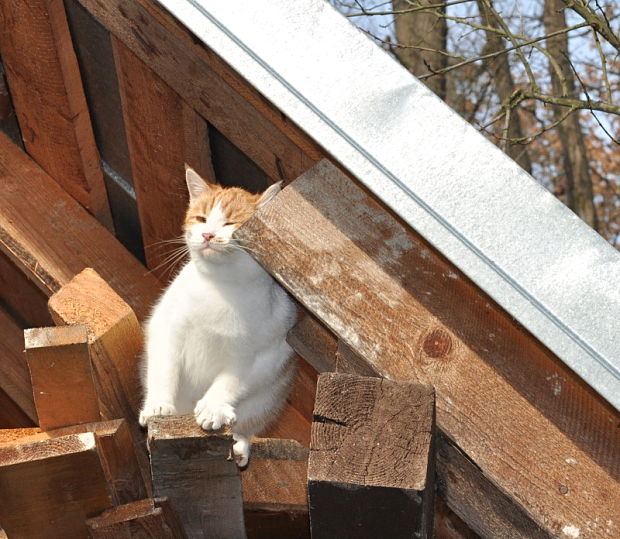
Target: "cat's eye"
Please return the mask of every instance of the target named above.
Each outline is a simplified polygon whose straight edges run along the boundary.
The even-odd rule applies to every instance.
[[[235,222],[227,222],[223,224],[225,225],[223,226],[230,226],[238,224]]]
[[[198,222],[202,223],[206,223],[206,217],[202,216],[195,216],[195,218]]]

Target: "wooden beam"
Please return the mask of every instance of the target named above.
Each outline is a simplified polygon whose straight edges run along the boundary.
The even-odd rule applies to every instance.
[[[19,0],[6,0],[0,6],[0,50],[26,150],[46,172],[108,228],[113,228],[99,159],[78,66],[73,47],[62,0],[33,0],[26,3]]]
[[[151,417],[148,424],[148,442],[155,495],[169,498],[189,537],[245,537],[242,504],[241,485],[237,466],[230,456],[232,451],[232,435],[205,432],[197,425],[194,416]]]
[[[264,116],[265,99],[260,113],[247,99],[247,91],[239,92],[238,84],[241,78],[224,80],[212,69],[216,61],[213,54],[195,40],[191,33],[184,29],[167,14],[164,9],[144,0],[113,0],[106,2],[95,0],[79,0],[83,6],[201,115],[214,125],[219,131],[248,156],[274,180],[291,180],[312,165],[323,154],[304,136],[298,136],[295,143],[287,136],[297,129],[271,107],[273,111],[269,119]],[[279,116],[280,122],[274,123]],[[298,144],[304,145],[303,151]]]
[[[311,530],[313,538],[345,537],[428,537],[432,537],[434,494],[434,391],[430,386],[336,373],[323,373],[319,378],[314,415],[311,449],[308,465],[308,484]]]
[[[0,447],[0,521],[9,537],[35,537],[40,538],[87,537],[85,519],[96,515],[112,506],[112,496],[100,460],[94,433],[85,433],[51,439]]]
[[[0,447],[15,447],[21,444],[32,444],[40,441],[91,433],[95,435],[96,442],[102,468],[111,491],[112,500],[115,506],[139,500],[147,496],[147,491],[141,475],[133,444],[131,433],[126,421],[122,419],[118,420],[79,424],[52,430],[44,431],[39,428],[29,428],[0,430]]]
[[[144,480],[150,493],[150,480],[148,460],[144,443],[144,436],[137,422],[137,416],[142,400],[142,394],[139,378],[139,358],[142,348],[143,337],[139,323],[133,311],[94,270],[87,268],[77,275],[50,298],[49,307],[52,317],[57,324],[82,324],[88,328],[88,342],[101,414],[103,419],[125,418],[128,422],[134,439],[134,444]]]
[[[172,250],[180,245],[162,242],[178,239],[182,232],[182,225],[189,198],[185,182],[185,162],[214,184],[216,180],[210,158],[207,123],[192,109],[162,80],[119,40],[113,37],[112,42],[119,83],[131,162],[133,181],[135,189],[147,264],[159,276],[174,274],[167,260]]]
[[[85,326],[76,325],[59,327],[28,329],[24,331],[25,351],[32,382],[33,394],[40,426],[44,431],[79,423],[95,422],[100,419],[99,405],[94,383],[88,344],[87,330]]]
[[[473,475],[472,484],[483,479],[510,504],[496,507],[506,535],[512,534],[511,515],[520,513],[549,534],[558,534],[565,528],[586,531],[590,522],[620,522],[620,508],[607,503],[611,495],[620,498],[617,462],[620,434],[618,413],[477,288],[460,271],[434,251],[412,230],[405,227],[372,197],[330,163],[323,162],[297,180],[236,233],[239,238],[253,243],[253,255],[333,332],[383,376],[400,380],[415,380],[435,386],[437,397],[437,424],[446,437],[476,464],[465,471]],[[453,489],[450,505],[480,535],[497,536],[498,527],[487,527],[478,496],[486,496],[489,505],[494,506],[492,493]],[[439,482],[452,483],[448,468],[439,462]]]
[[[49,298],[49,309],[55,323],[69,325],[80,324],[86,326],[88,333],[88,340],[100,402],[103,419],[112,419],[123,417],[130,419],[136,419],[142,401],[139,377],[139,356],[142,349],[143,335],[138,321],[132,309],[93,269],[86,268]]]
[[[0,429],[7,429],[27,427],[34,425],[33,421],[11,398],[1,387],[0,389]]]
[[[322,324],[314,317],[308,313],[305,313],[287,335],[287,341],[294,350],[319,373],[333,371],[335,370],[335,358],[337,350],[337,338]]]
[[[286,538],[290,537],[301,538],[308,537],[310,532],[307,497],[307,465],[309,450],[295,441],[279,439],[256,438],[252,441],[251,462],[241,473],[241,477],[246,531],[248,538],[274,537]]]
[[[0,307],[0,346],[0,387],[6,394],[28,417],[34,424],[38,421],[33,397],[31,381],[27,363],[23,353],[23,330],[5,310]]]
[[[186,539],[187,536],[178,518],[166,498],[149,498],[112,508],[107,510],[97,517],[90,518],[86,522],[91,539],[131,539],[137,537],[149,537],[155,539]]]
[[[145,318],[160,292],[161,286],[155,277],[146,273],[145,268],[119,244],[117,240],[94,219],[25,154],[4,135],[0,133],[0,169],[3,179],[0,185],[0,250],[48,297],[86,267],[92,267],[131,305],[140,319]]]

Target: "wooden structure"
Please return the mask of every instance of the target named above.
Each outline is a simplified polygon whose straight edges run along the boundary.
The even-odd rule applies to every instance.
[[[177,238],[185,202],[182,166],[187,162],[207,178],[257,191],[280,179],[289,187],[238,233],[253,244],[252,253],[297,299],[302,315],[288,340],[301,358],[297,381],[284,414],[262,441],[255,441],[252,464],[236,478],[243,495],[229,506],[249,537],[303,536],[309,533],[307,478],[311,432],[342,427],[313,414],[318,373],[331,371],[434,386],[436,402],[436,473],[439,514],[455,523],[461,536],[508,537],[616,537],[620,532],[620,474],[618,412],[491,298],[339,164],[332,155],[153,0],[5,0],[0,5],[0,58],[6,80],[0,88],[0,330],[0,522],[9,535],[26,536],[48,525],[50,536],[129,536],[137,530],[174,530],[187,524],[168,490],[169,502],[158,502],[158,479],[152,484],[144,433],[135,423],[140,394],[136,366],[142,339],[139,325],[170,276],[165,241]],[[62,487],[46,500],[32,502],[46,508],[30,520],[18,518],[19,489],[36,489],[44,478]],[[76,393],[58,392],[59,373],[49,360],[56,355],[69,366]],[[205,441],[189,427],[174,436],[200,452]],[[424,496],[433,483],[393,482],[393,486]],[[349,484],[352,480],[335,475],[320,481]],[[89,472],[76,478],[66,470],[78,466]],[[75,398],[86,405],[76,411]],[[58,520],[61,505],[67,518]]]

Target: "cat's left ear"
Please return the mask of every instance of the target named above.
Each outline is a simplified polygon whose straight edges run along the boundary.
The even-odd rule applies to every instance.
[[[270,186],[267,190],[266,189],[261,196],[256,205],[257,209],[261,208],[274,198],[281,190],[282,184],[282,180]]]
[[[209,186],[194,169],[189,166],[190,165],[185,164],[186,182],[188,190],[190,197],[190,201],[192,201],[196,198],[202,193],[210,188]]]

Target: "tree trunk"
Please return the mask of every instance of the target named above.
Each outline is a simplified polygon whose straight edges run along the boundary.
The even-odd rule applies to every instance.
[[[578,114],[572,113],[557,127],[562,147],[564,173],[566,177],[566,203],[578,215],[593,228],[597,229],[598,225],[594,206],[592,185],[586,148]],[[568,40],[566,33],[547,40],[547,49],[559,66],[559,71],[550,66],[552,90],[553,95],[573,97],[578,97],[575,78],[569,57]],[[566,23],[564,11],[565,6],[562,0],[545,0],[544,9],[544,25],[548,34],[566,28]],[[564,107],[554,107],[554,114],[557,119],[567,111]]]
[[[447,56],[436,51],[445,51],[446,46],[447,28],[446,20],[439,16],[426,12],[419,11],[415,12],[395,14],[395,33],[398,46],[394,47],[394,52],[402,64],[414,75],[419,76],[433,73],[447,66]],[[424,80],[425,84],[443,100],[446,96],[445,75],[436,75]],[[405,11],[414,7],[411,2],[404,0],[393,0],[392,4],[394,12]],[[420,0],[419,5],[429,5],[441,3],[435,0]]]
[[[502,104],[506,104],[513,94],[516,88],[512,74],[508,54],[503,54],[496,57],[485,60],[485,66],[490,76],[495,90]],[[516,109],[512,108],[507,131],[507,142],[505,152],[527,171],[531,173],[531,161],[525,145],[510,141],[524,137],[520,117]],[[484,25],[496,28],[500,27],[491,10],[492,6],[492,0],[476,0]],[[483,55],[507,48],[504,39],[498,34],[491,31],[486,31],[486,43],[483,50]]]

